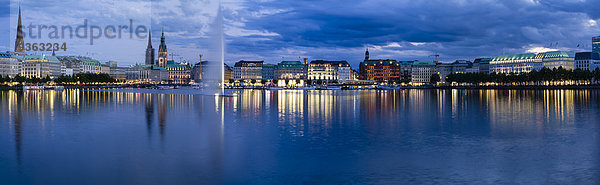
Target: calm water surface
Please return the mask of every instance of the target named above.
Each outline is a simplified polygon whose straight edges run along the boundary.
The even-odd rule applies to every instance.
[[[251,90],[241,91],[239,97],[218,97],[194,94],[192,89],[157,91],[127,89],[107,91],[71,90],[59,91],[0,92],[0,184],[466,184],[600,184],[600,90],[426,90],[372,91],[267,91]]]

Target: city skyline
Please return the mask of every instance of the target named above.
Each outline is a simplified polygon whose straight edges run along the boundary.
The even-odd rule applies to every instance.
[[[565,8],[563,7],[584,7],[585,2],[552,7],[546,2],[530,1],[491,2],[487,4],[469,1],[462,3],[439,3],[453,7],[462,7],[466,12],[455,12],[443,11],[438,14],[425,11],[417,12],[418,20],[402,17],[403,21],[393,24],[383,16],[403,15],[407,12],[402,13],[383,11],[376,15],[369,13],[354,13],[350,16],[342,16],[339,10],[326,11],[311,7],[302,2],[290,3],[264,2],[265,3],[231,2],[224,1],[223,6],[226,22],[227,51],[226,60],[229,64],[241,60],[263,60],[268,63],[275,63],[286,60],[295,60],[306,57],[312,60],[347,60],[354,68],[360,62],[365,48],[370,48],[374,58],[433,61],[436,53],[441,55],[439,60],[447,62],[462,59],[472,60],[481,57],[492,57],[503,54],[547,51],[553,49],[572,51],[591,51],[591,37],[600,35],[597,22],[600,16],[589,9]],[[148,22],[153,35],[160,35],[160,31],[157,27],[164,26],[170,52],[177,54],[182,59],[195,62],[200,54],[211,57],[205,54],[208,49],[204,36],[211,16],[204,16],[203,20],[185,24],[173,17],[165,16],[164,12],[176,13],[180,10],[181,19],[188,19],[187,11],[198,10],[207,14],[212,13],[206,7],[216,6],[214,2],[207,2],[207,6],[198,8],[196,4],[186,7],[183,3],[147,1],[142,3],[143,12],[150,13],[150,19],[139,23]],[[90,54],[95,58],[105,61],[113,60],[125,65],[143,64],[145,60],[145,50],[148,40],[146,38],[104,43],[99,41],[97,54]],[[519,12],[525,11],[524,17],[504,16],[485,12],[482,17],[506,19],[489,22],[505,23],[493,26],[488,23],[482,23],[478,29],[467,23],[477,23],[480,18],[467,17],[469,13],[477,12],[476,6]],[[27,2],[22,2],[24,29],[29,23],[41,20],[35,18],[50,12],[60,6],[41,2]],[[10,16],[10,43],[14,41],[15,36],[17,3],[11,0],[10,13],[4,12],[1,16]],[[115,51],[111,48],[106,49],[103,44],[113,45],[120,42],[124,42],[133,46],[123,51]],[[424,6],[428,3],[417,3],[406,5],[397,5],[403,3],[392,3],[394,8],[406,10],[408,6]],[[93,19],[94,11],[87,12],[82,10],[79,15],[97,22],[103,19]],[[56,55],[90,55],[76,50]],[[369,9],[391,3],[383,1],[378,3],[369,3]],[[97,10],[107,7],[114,8],[124,2],[113,2],[113,6],[99,6]],[[538,22],[534,24],[525,18],[536,17]],[[360,9],[354,5],[346,9],[351,12]],[[292,26],[293,21],[302,21],[301,26]],[[201,26],[198,32],[189,31],[195,26]],[[329,7],[332,1],[323,1],[322,5]],[[48,12],[38,10],[44,6],[48,6]],[[441,19],[432,26],[429,22],[435,19]],[[517,10],[509,10],[505,8],[522,6]],[[128,57],[123,57],[119,52],[129,53]],[[345,28],[340,34],[334,31],[341,28]],[[159,43],[157,38],[152,38],[152,43]],[[547,17],[566,21],[542,19]],[[2,50],[12,50],[13,44],[10,49],[3,46]],[[143,17],[143,15],[135,15],[130,18]],[[77,25],[78,20],[73,20],[73,26]],[[433,5],[430,9],[440,9]],[[550,9],[556,11],[549,14]],[[240,19],[248,19],[240,23]],[[105,19],[107,23],[113,20]],[[406,24],[411,21],[416,24]],[[107,55],[101,53],[116,53]],[[404,26],[401,30],[398,25]],[[170,9],[162,11],[166,7]]]

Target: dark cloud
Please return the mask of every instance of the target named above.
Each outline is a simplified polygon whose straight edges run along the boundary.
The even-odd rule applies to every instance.
[[[600,13],[597,9],[600,1],[558,0],[298,0],[284,0],[238,1],[228,2],[224,0],[224,9],[225,23],[228,29],[227,42],[227,61],[262,59],[272,63],[285,59],[296,59],[300,56],[315,59],[347,60],[356,66],[363,57],[364,47],[370,47],[373,57],[403,60],[433,60],[429,55],[439,53],[444,61],[482,57],[491,57],[502,54],[523,52],[532,47],[549,47],[549,44],[559,42],[562,50],[577,50],[577,45],[589,44],[592,36],[600,35]],[[216,3],[209,0],[152,0],[150,15],[154,43],[158,44],[161,27],[165,27],[170,52],[194,59],[201,53],[209,57],[211,41],[207,38],[211,20],[207,18],[216,7]],[[92,19],[110,19],[100,12],[80,12],[78,6],[86,6],[89,2],[74,3],[71,7],[54,6],[55,1],[41,0],[22,2],[28,7],[27,11],[41,15],[45,12],[49,15],[73,16],[77,15]],[[129,4],[135,1],[117,1],[111,2],[97,1],[106,7]],[[132,54],[143,60],[144,48],[139,48]],[[8,9],[0,12],[0,17],[9,17]]]
[[[323,50],[329,52],[333,48],[361,48],[369,45],[382,46],[392,42],[415,42],[434,43],[417,46],[407,44],[400,48],[381,50],[382,55],[392,55],[404,50],[422,50],[442,53],[444,59],[450,60],[462,58],[470,59],[480,56],[493,56],[508,52],[521,52],[530,45],[545,45],[552,42],[560,42],[572,48],[578,43],[589,40],[594,34],[592,30],[584,30],[582,22],[589,18],[598,19],[598,11],[592,8],[600,4],[596,1],[576,2],[521,0],[485,1],[436,1],[387,1],[375,0],[367,1],[343,0],[297,1],[280,0],[262,3],[250,2],[246,3],[248,9],[247,16],[242,15],[246,20],[247,29],[266,30],[279,34],[279,37],[270,37],[269,40],[255,41],[251,38],[240,37],[232,40],[233,51],[254,51],[267,57],[274,50],[283,50],[295,47],[309,48],[331,48],[327,49],[314,49],[313,51]],[[271,10],[284,9],[281,13],[257,17],[248,16],[254,11]],[[351,55],[360,60],[362,53],[343,53],[330,53],[330,57],[344,57]],[[405,53],[394,57],[400,59],[413,57]],[[427,55],[415,58],[427,59]],[[317,53],[309,53],[309,55],[324,55]],[[582,30],[589,33],[581,34]]]

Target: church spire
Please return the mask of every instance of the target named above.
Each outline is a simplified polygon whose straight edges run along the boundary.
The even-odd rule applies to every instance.
[[[161,37],[161,42],[159,48],[159,52],[162,51],[166,52],[167,49],[165,41],[164,28],[163,26]]]
[[[366,48],[365,56],[365,60],[369,60],[370,58],[370,54],[368,50],[368,48]]]
[[[23,53],[24,51],[24,45],[22,28],[21,15],[21,11],[20,6],[19,4],[18,21],[17,30],[17,34],[15,42],[15,52],[19,52]]]
[[[148,40],[148,45],[146,51],[145,61],[145,65],[155,65],[155,58],[154,60],[155,55],[155,51],[152,46],[151,39],[151,30],[149,31]]]
[[[151,29],[149,32],[148,40],[148,44],[147,48],[152,48],[151,37],[152,37],[151,34]]]

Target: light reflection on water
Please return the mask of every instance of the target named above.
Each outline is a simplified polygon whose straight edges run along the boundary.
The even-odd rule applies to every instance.
[[[156,184],[216,183],[285,184],[319,183],[336,184],[359,183],[511,183],[542,184],[551,182],[566,183],[596,184],[599,180],[599,130],[598,123],[600,91],[594,90],[409,90],[387,91],[308,91],[286,90],[278,91],[244,90],[237,97],[221,97],[197,95],[190,89],[163,91],[129,90],[95,91],[70,89],[62,91],[0,91],[0,116],[2,137],[0,143],[0,176],[11,184],[111,184],[115,183]]]

